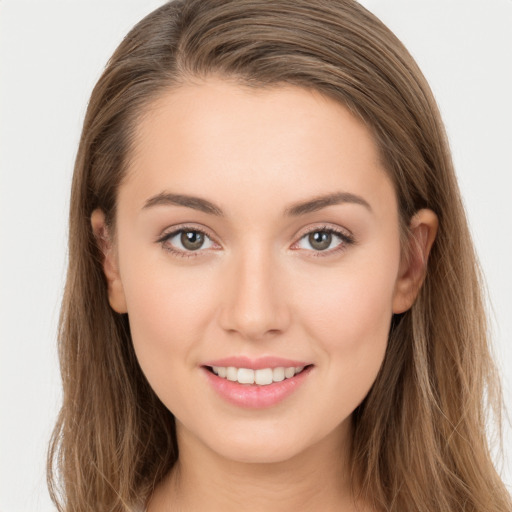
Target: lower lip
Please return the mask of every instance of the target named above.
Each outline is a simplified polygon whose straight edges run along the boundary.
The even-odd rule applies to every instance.
[[[314,366],[308,366],[302,372],[291,378],[286,379],[280,382],[276,382],[268,385],[242,384],[219,377],[207,369],[203,367],[204,372],[215,391],[223,398],[232,404],[240,407],[256,409],[268,408],[277,405],[296,391],[305,380]]]

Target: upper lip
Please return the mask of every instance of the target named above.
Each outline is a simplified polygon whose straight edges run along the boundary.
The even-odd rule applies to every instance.
[[[232,356],[204,362],[203,366],[231,367],[252,369],[254,370],[267,368],[288,367],[304,367],[310,365],[311,363],[299,360],[294,360],[286,358],[271,356],[265,356],[257,358],[252,358],[245,356]]]

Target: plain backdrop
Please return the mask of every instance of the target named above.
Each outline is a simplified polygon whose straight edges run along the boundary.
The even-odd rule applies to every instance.
[[[60,384],[56,352],[56,328],[65,273],[68,201],[73,164],[88,97],[109,56],[135,22],[164,2],[156,0],[0,0],[0,409],[0,512],[53,511],[45,485],[45,457],[48,439],[59,408]],[[399,36],[417,60],[432,87],[445,120],[470,223],[488,285],[493,308],[496,353],[504,381],[506,402],[512,407],[512,183],[512,0],[363,0],[363,4],[380,17]],[[512,439],[509,426],[505,433],[505,458],[499,464],[505,481],[512,485]]]

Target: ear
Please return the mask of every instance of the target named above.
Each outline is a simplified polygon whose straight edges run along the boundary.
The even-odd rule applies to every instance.
[[[412,217],[409,228],[409,235],[408,246],[402,258],[396,283],[393,299],[393,313],[397,314],[405,312],[411,307],[415,300],[423,283],[426,274],[428,257],[436,236],[438,228],[438,219],[436,214],[432,210],[426,209],[420,210]]]
[[[108,285],[108,292],[109,302],[112,309],[118,313],[127,313],[126,301],[118,266],[117,257],[114,245],[106,224],[104,212],[100,209],[96,209],[92,212],[91,219],[92,229],[97,243],[100,250],[103,255],[103,260],[102,264],[104,273],[106,277]]]

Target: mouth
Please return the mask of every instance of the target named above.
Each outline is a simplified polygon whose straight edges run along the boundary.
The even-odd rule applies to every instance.
[[[284,366],[255,369],[230,366],[205,366],[206,370],[220,378],[229,381],[241,384],[261,386],[267,386],[272,384],[281,382],[287,379],[292,379],[314,365],[307,365],[305,366]]]
[[[238,407],[254,409],[264,409],[273,407],[286,401],[309,381],[315,365],[308,361],[292,359],[269,355],[256,358],[252,358],[242,355],[238,355],[204,362],[201,367],[206,380],[217,395],[231,404]]]

